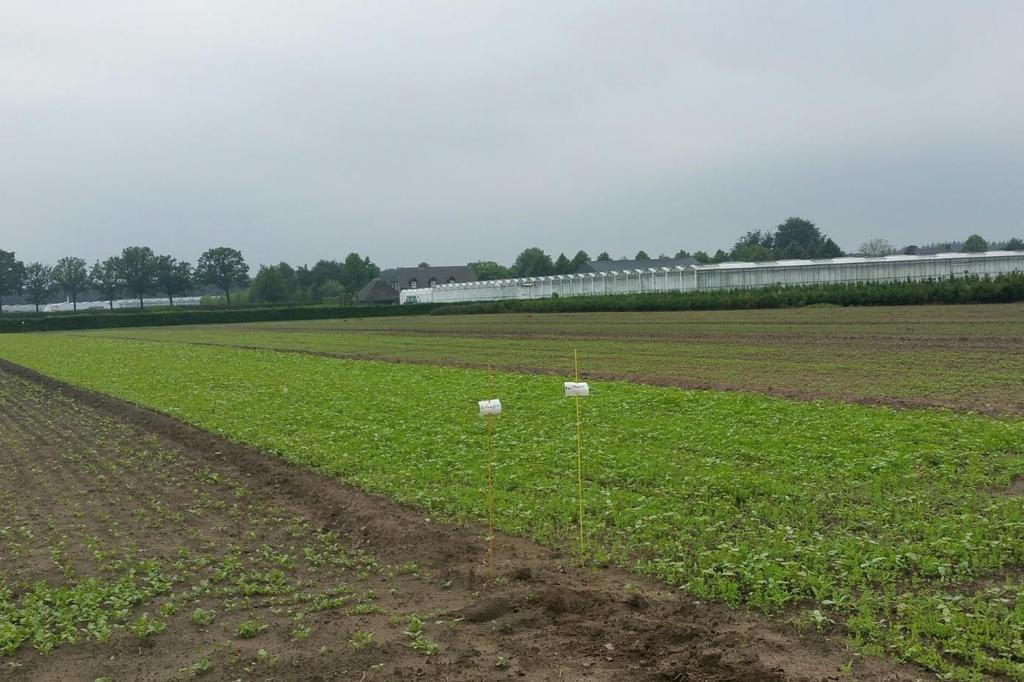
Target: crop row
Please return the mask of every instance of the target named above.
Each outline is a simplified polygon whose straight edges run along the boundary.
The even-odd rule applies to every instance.
[[[592,560],[623,563],[683,587],[692,594],[777,612],[796,612],[798,621],[815,627],[841,627],[862,650],[891,653],[963,680],[994,672],[1024,679],[1024,591],[1019,576],[1024,557],[1024,508],[1013,483],[1024,475],[1024,423],[933,411],[900,411],[829,402],[804,403],[753,395],[665,389],[605,382],[584,403],[585,508]],[[482,519],[485,513],[484,423],[475,415],[475,401],[486,395],[486,373],[475,370],[398,365],[224,348],[49,335],[0,338],[0,355],[59,378],[143,404],[370,490],[391,495],[451,519]],[[495,428],[497,526],[553,544],[564,544],[574,530],[574,411],[553,378],[498,373],[493,386],[506,408]]]
[[[456,316],[171,327],[90,332],[98,335],[319,352],[354,358],[423,362],[541,372],[566,371],[567,349],[578,348],[585,358],[585,370],[592,376],[633,379],[662,385],[715,386],[788,395],[812,395],[857,400],[898,402],[1001,414],[1024,415],[1024,345],[1015,341],[1024,334],[1024,307],[1016,305],[902,309],[870,309],[692,313],[559,314],[530,316]]]

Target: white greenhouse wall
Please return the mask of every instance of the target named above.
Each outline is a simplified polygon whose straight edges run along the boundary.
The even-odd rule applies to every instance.
[[[835,283],[912,281],[945,279],[967,275],[995,275],[1024,271],[1024,251],[1004,252],[996,251],[976,254],[950,253],[922,256],[890,256],[875,258],[851,257],[816,260],[793,260],[762,263],[726,263],[665,268],[636,269],[611,272],[523,278],[435,285],[431,289],[405,290],[400,293],[401,303],[486,301],[548,298],[557,293],[560,297],[568,296],[639,293],[667,291],[708,291],[762,287],[776,285],[796,286]]]

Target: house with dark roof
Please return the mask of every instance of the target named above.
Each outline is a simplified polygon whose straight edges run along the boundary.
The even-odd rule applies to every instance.
[[[576,274],[595,273],[604,273],[615,271],[654,268],[665,268],[684,267],[699,264],[694,258],[689,257],[683,258],[654,258],[647,260],[605,260],[589,261],[582,264],[576,269]]]
[[[469,266],[428,266],[426,267],[413,267],[393,268],[382,271],[379,276],[363,287],[358,294],[358,301],[363,304],[384,304],[397,303],[399,299],[399,292],[407,289],[428,288],[434,285],[477,281],[475,273]]]
[[[426,267],[411,267],[395,268],[382,271],[378,277],[390,284],[396,292],[407,289],[428,287],[438,284],[472,282],[477,280],[475,273],[469,266],[430,266]]]

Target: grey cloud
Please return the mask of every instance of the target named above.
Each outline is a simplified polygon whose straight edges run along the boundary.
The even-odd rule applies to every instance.
[[[72,4],[12,1],[0,6],[0,245],[46,262],[72,252],[94,259],[136,242],[191,260],[207,245],[239,246],[252,262],[308,262],[357,250],[386,265],[510,258],[533,243],[552,251],[669,252],[724,247],[747,229],[768,227],[793,214],[810,217],[848,249],[870,235],[905,243],[960,238],[975,230],[995,238],[1024,233],[1020,180],[1024,168],[1023,5],[1016,2],[789,3],[567,2],[551,3],[121,2]]]

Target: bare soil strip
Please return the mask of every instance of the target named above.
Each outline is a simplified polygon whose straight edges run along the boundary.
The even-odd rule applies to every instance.
[[[488,570],[481,526],[437,523],[411,508],[363,492],[181,423],[165,415],[61,383],[0,360],[0,503],[3,559],[0,575],[10,587],[41,581],[58,585],[111,572],[110,556],[126,551],[178,571],[164,601],[177,604],[164,631],[144,639],[118,628],[105,643],[84,638],[42,655],[26,643],[12,656],[0,657],[1,677],[14,680],[183,679],[209,665],[208,679],[384,680],[389,679],[470,680],[514,679],[563,680],[744,680],[933,679],[919,669],[852,653],[841,637],[799,631],[785,623],[691,599],[680,592],[620,570],[578,566],[571,555],[503,534],[496,539],[496,568]],[[423,621],[423,639],[439,647],[432,656],[415,647],[411,613]],[[261,628],[251,640],[238,638],[239,623],[254,621]],[[196,608],[217,613],[212,624],[198,625],[191,617]],[[221,582],[202,579],[218,566],[230,576]],[[159,601],[137,606],[130,617],[155,611]],[[258,576],[254,566],[272,567]],[[840,672],[852,660],[852,674]]]

